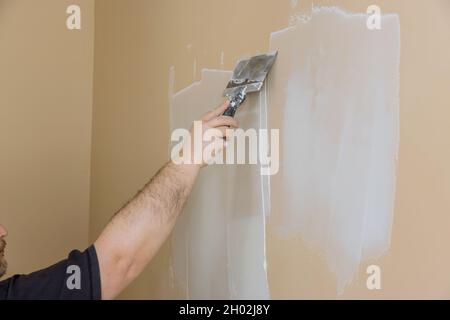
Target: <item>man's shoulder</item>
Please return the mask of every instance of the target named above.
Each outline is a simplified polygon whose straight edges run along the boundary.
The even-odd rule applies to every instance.
[[[8,296],[8,292],[10,287],[10,285],[13,281],[19,277],[20,277],[20,275],[17,275],[13,276],[4,280],[0,280],[0,300],[6,300]]]
[[[52,300],[57,299],[100,299],[101,295],[99,267],[94,246],[89,248],[83,252],[75,250],[70,253],[67,259],[61,261],[45,269],[37,271],[27,275],[16,275],[10,278],[0,282],[0,299],[13,299],[26,300],[31,299],[35,300],[48,299]]]
[[[5,279],[7,280],[0,280],[0,300],[5,300],[7,296],[9,285],[10,279]]]

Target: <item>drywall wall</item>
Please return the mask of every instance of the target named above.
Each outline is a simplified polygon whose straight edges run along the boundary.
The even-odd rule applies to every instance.
[[[171,240],[172,252],[171,267],[173,271],[173,284],[187,299],[269,299],[269,294],[266,267],[265,225],[266,214],[264,204],[269,202],[267,178],[260,175],[260,164],[235,165],[224,162],[205,168],[201,174],[185,209],[176,226]],[[191,128],[191,117],[197,119],[210,110],[211,102],[219,105],[224,101],[220,93],[227,84],[232,74],[229,70],[202,70],[200,81],[180,91],[169,96],[171,103],[171,130]],[[240,126],[243,130],[252,129],[265,129],[265,118],[267,113],[263,90],[260,94],[247,100],[239,114]],[[248,154],[249,147],[248,142],[245,148]]]
[[[238,32],[238,21],[246,21],[251,8],[258,6],[268,15],[274,4],[269,1],[172,1],[158,0],[154,1],[140,0],[135,1],[101,0],[96,2],[96,47],[92,169],[91,222],[90,238],[94,240],[113,213],[140,189],[168,158],[170,135],[170,111],[167,90],[170,68],[175,65],[176,75],[173,92],[177,92],[201,79],[201,69],[210,66],[214,69],[232,70],[237,59],[246,54],[253,54],[256,50],[267,51],[269,32],[285,27],[289,4],[271,13],[271,18],[265,21],[257,19],[255,24],[248,24],[244,31]],[[136,299],[185,297],[184,293],[171,286],[172,278],[170,270],[172,252],[169,242],[148,268],[120,298]],[[202,19],[198,19],[201,12],[210,12],[212,15],[202,15]],[[240,15],[227,16],[223,12],[233,12]],[[235,10],[238,3],[242,10]],[[213,100],[210,108],[215,107]],[[237,28],[230,30],[230,25]]]
[[[0,219],[0,223],[9,229],[6,257],[9,263],[8,275],[32,272],[61,260],[74,248],[84,249],[88,244],[89,202],[92,94],[93,78],[94,10],[93,1],[87,0],[75,1],[83,8],[82,30],[70,31],[66,28],[66,8],[74,1],[58,0],[0,0]]]
[[[196,0],[134,0],[97,0],[95,89],[91,208],[92,212],[91,239],[95,238],[114,212],[139,189],[167,158],[170,133],[167,87],[169,71],[172,65],[176,70],[174,93],[199,80],[203,68],[232,70],[239,57],[269,51],[269,34],[287,27],[304,15],[311,15],[312,1],[299,1],[295,6],[291,1],[257,0],[240,1]],[[273,298],[448,298],[450,258],[448,250],[450,220],[449,211],[450,173],[447,165],[450,160],[448,90],[450,79],[450,45],[448,41],[450,30],[450,3],[445,0],[379,0],[378,4],[384,13],[399,14],[401,30],[400,81],[400,144],[396,188],[396,197],[390,249],[383,257],[362,263],[353,280],[341,296],[337,295],[336,280],[321,253],[307,245],[300,236],[279,235],[274,224],[267,225],[267,256],[270,293]],[[146,271],[124,294],[122,298],[156,298],[183,297],[183,293],[171,287],[171,249],[168,244]],[[314,1],[315,6],[336,6],[348,12],[365,12],[374,1],[341,0],[333,1]],[[368,291],[366,268],[372,264],[380,265],[382,272],[382,290]],[[272,218],[282,213],[271,210]]]
[[[0,108],[2,123],[0,130],[2,153],[0,160],[1,192],[0,222],[10,228],[8,258],[10,262],[10,273],[28,272],[47,265],[64,256],[70,249],[86,247],[86,230],[88,222],[90,134],[94,1],[76,0],[83,10],[83,29],[69,34],[61,15],[72,1],[58,0],[0,0]],[[236,0],[223,1],[213,0],[97,0],[95,75],[90,240],[94,239],[116,210],[138,190],[167,158],[170,128],[167,92],[168,71],[172,65],[177,69],[175,92],[200,79],[202,68],[231,70],[239,57],[269,50],[269,34],[311,15],[312,1]],[[341,298],[448,298],[450,257],[447,248],[450,223],[450,173],[447,165],[450,159],[448,140],[449,132],[448,84],[450,80],[449,56],[450,4],[447,0],[379,0],[378,4],[384,13],[399,14],[401,27],[400,102],[401,131],[395,210],[390,248],[384,257],[363,263]],[[272,298],[336,298],[336,280],[320,253],[298,236],[278,234],[276,225],[268,224],[266,241],[269,283]],[[124,293],[123,298],[153,298],[184,297],[183,293],[172,287],[171,266],[171,249],[168,244],[142,276]],[[314,1],[314,5],[336,6],[348,12],[365,12],[371,1],[342,0],[338,1]],[[382,269],[382,291],[369,291],[366,287],[366,267],[374,262]],[[271,217],[280,216],[276,210]]]

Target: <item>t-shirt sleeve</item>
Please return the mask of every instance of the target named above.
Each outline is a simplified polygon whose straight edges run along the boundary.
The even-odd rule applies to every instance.
[[[46,269],[27,275],[17,275],[0,283],[0,296],[3,291],[4,299],[19,300],[101,300],[101,286],[99,265],[95,247],[91,246],[86,251],[82,252],[75,250],[70,253],[67,259],[60,262]]]

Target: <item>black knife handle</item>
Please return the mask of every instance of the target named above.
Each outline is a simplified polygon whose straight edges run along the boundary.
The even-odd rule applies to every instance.
[[[225,116],[234,117],[236,113],[237,109],[237,107],[233,107],[231,106],[227,108],[223,115]]]

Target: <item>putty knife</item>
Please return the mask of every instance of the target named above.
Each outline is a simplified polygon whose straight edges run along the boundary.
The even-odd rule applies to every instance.
[[[235,114],[238,108],[244,101],[248,93],[261,91],[265,80],[276,59],[278,52],[275,53],[265,54],[252,57],[251,58],[239,61],[227,86],[224,92],[224,97],[227,97],[230,102],[230,105],[223,115],[233,117]]]

